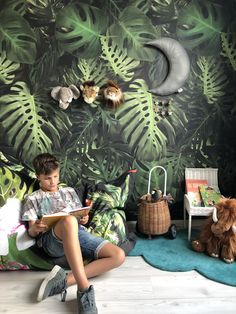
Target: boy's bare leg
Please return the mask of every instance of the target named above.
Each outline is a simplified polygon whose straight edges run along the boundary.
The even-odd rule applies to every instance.
[[[120,248],[116,246],[111,243],[106,243],[100,250],[98,255],[98,259],[91,262],[84,267],[87,278],[89,278],[94,277],[110,270],[119,266],[123,263],[125,259],[125,255],[124,251]],[[78,281],[76,281],[72,268],[72,272],[70,272],[67,276],[67,282],[68,286],[75,284]]]
[[[87,289],[89,286],[89,284],[85,270],[81,250],[78,238],[78,223],[75,217],[69,215],[62,220],[59,221],[54,228],[54,232],[58,238],[62,240],[65,254],[73,274],[73,280],[71,284],[71,275],[67,277],[67,284],[69,285],[77,283],[78,289],[81,291]]]

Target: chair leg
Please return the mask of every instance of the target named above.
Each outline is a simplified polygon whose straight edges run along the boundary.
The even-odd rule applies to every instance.
[[[186,210],[184,205],[183,214],[184,224],[184,228],[186,228]]]
[[[191,214],[189,214],[189,218],[188,229],[188,239],[190,242],[191,238],[191,230],[192,218]]]

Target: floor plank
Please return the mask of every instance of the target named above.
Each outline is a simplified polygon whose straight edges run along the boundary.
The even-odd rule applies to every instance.
[[[205,314],[228,314],[235,313],[236,303],[236,287],[227,286],[207,279],[201,275],[194,271],[184,272],[169,272],[160,270],[153,267],[148,264],[140,257],[127,257],[125,263],[120,267],[110,272],[98,277],[92,279],[91,282],[95,288],[98,309],[100,314],[182,314],[204,313]],[[22,314],[57,313],[77,313],[76,308],[76,287],[74,286],[69,288],[66,302],[62,303],[59,295],[53,296],[39,303],[35,301],[38,288],[47,271],[14,271],[12,272],[0,272],[1,287],[0,302],[0,313]]]

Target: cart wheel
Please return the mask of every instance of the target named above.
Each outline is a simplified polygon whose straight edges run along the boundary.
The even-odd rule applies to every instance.
[[[171,239],[175,239],[177,235],[177,229],[175,224],[171,224],[171,225],[168,230],[168,237]]]

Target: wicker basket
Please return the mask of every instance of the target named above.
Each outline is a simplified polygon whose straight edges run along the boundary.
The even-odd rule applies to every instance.
[[[149,195],[144,195],[140,200],[138,208],[138,219],[137,223],[139,232],[149,235],[149,236],[154,235],[159,235],[167,233],[170,226],[171,222],[170,214],[168,204],[166,200],[161,200],[153,203],[148,200]]]
[[[151,185],[151,173],[157,168],[161,168],[164,172],[164,191],[163,196],[166,196],[167,177],[167,173],[165,169],[161,166],[155,166],[150,170],[149,174],[148,189],[148,193],[142,196],[139,203],[138,208],[138,214],[137,227],[139,232],[149,235],[149,238],[151,238],[151,235],[159,235],[167,233],[170,227],[171,223],[170,213],[167,201],[166,199],[159,200],[155,202],[152,202],[150,191]]]

